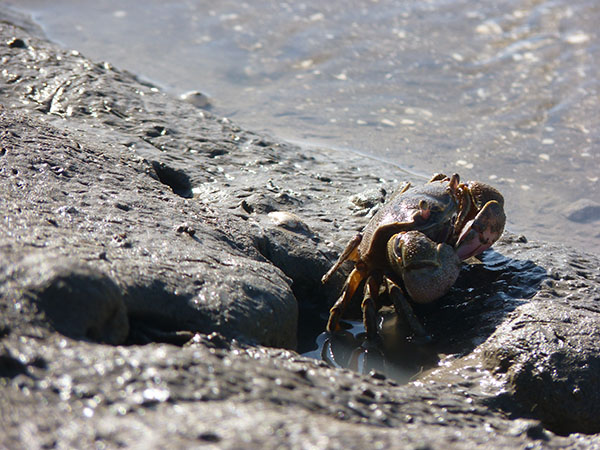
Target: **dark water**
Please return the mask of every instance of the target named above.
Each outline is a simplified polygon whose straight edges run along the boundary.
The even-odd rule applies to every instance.
[[[386,0],[321,2],[239,1],[89,0],[3,0],[21,10],[30,13],[52,39],[91,58],[105,60],[155,82],[174,95],[196,89],[210,96],[214,112],[231,118],[240,125],[307,145],[318,145],[340,149],[341,154],[352,151],[391,161],[426,177],[434,172],[459,172],[463,178],[491,182],[505,194],[509,229],[529,237],[562,242],[596,253],[600,248],[600,151],[600,51],[599,42],[600,4],[596,0],[510,1],[469,2],[465,0],[398,1]]]

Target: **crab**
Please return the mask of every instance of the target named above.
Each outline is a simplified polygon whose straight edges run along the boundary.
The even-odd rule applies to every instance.
[[[322,283],[326,283],[345,261],[354,261],[354,267],[347,278],[339,298],[331,309],[327,329],[331,334],[340,331],[340,318],[360,285],[365,282],[361,307],[366,334],[369,339],[377,339],[377,313],[380,307],[379,296],[387,292],[398,314],[403,314],[416,336],[427,337],[426,332],[414,314],[408,299],[414,303],[421,304],[431,303],[444,295],[455,284],[463,261],[479,254],[491,246],[502,234],[505,222],[504,201],[500,192],[491,186],[477,181],[461,183],[458,173],[449,177],[443,174],[437,174],[425,185],[412,188],[409,182],[395,192],[361,232],[351,239],[336,262],[322,278]]]

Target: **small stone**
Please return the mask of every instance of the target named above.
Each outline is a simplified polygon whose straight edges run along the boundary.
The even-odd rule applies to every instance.
[[[490,20],[485,22],[481,24],[476,27],[476,32],[480,34],[486,34],[490,35],[495,34],[497,35],[502,33],[503,31],[500,25],[495,22]]]
[[[19,48],[24,49],[28,47],[27,43],[22,39],[18,38],[13,38],[8,41],[7,42],[8,47],[13,48]]]
[[[186,222],[184,222],[176,227],[176,232],[179,233],[185,233],[189,235],[190,236],[194,236],[196,232],[194,228]]]
[[[584,198],[577,201],[570,205],[570,206],[566,211],[566,216],[568,220],[579,223],[592,223],[600,220],[600,204],[589,199]]]
[[[210,109],[212,106],[209,97],[202,93],[198,91],[190,91],[180,95],[180,99],[186,102],[191,104],[196,107],[202,109]]]
[[[275,225],[285,228],[292,231],[307,231],[308,227],[303,221],[300,217],[295,214],[289,212],[283,211],[274,211],[269,213],[268,212],[268,216]]]
[[[213,432],[208,431],[201,433],[198,437],[198,439],[202,441],[215,443],[220,441],[221,437],[217,434]]]
[[[128,205],[124,203],[117,202],[116,204],[115,202],[115,207],[121,210],[126,212],[131,210],[131,207]]]
[[[375,370],[371,370],[369,373],[369,376],[374,379],[381,380],[385,380],[387,379],[386,375],[382,374],[382,373]]]
[[[587,42],[590,40],[590,36],[587,34],[581,31],[568,35],[565,39],[566,42],[573,45],[582,44]]]
[[[385,198],[386,193],[384,189],[378,188],[370,189],[354,195],[350,197],[350,201],[353,206],[362,209],[370,209],[379,204],[383,203]]]

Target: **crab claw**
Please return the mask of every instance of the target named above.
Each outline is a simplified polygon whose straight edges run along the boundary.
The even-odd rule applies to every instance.
[[[490,200],[481,209],[474,219],[465,224],[456,244],[456,252],[460,259],[464,260],[468,258],[479,254],[494,244],[499,238],[503,232],[506,218],[501,201],[495,200]]]
[[[439,298],[447,292],[455,282],[459,274],[461,262],[451,245],[435,243],[419,231],[409,231],[394,235],[388,242],[388,259],[394,272],[402,278],[406,290],[413,301],[417,303],[429,303]]]

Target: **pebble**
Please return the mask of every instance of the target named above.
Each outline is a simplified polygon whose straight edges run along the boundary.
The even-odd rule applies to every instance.
[[[600,221],[600,203],[598,203],[589,199],[583,198],[573,203],[566,211],[566,216],[568,220],[579,223],[588,223]]]
[[[208,97],[204,94],[198,91],[190,91],[180,95],[180,99],[188,103],[189,103],[198,108],[204,109],[208,109],[212,106]]]
[[[308,227],[300,217],[295,214],[289,212],[283,211],[275,211],[268,213],[268,216],[273,223],[278,226],[288,229],[292,231],[304,231],[308,230]]]

